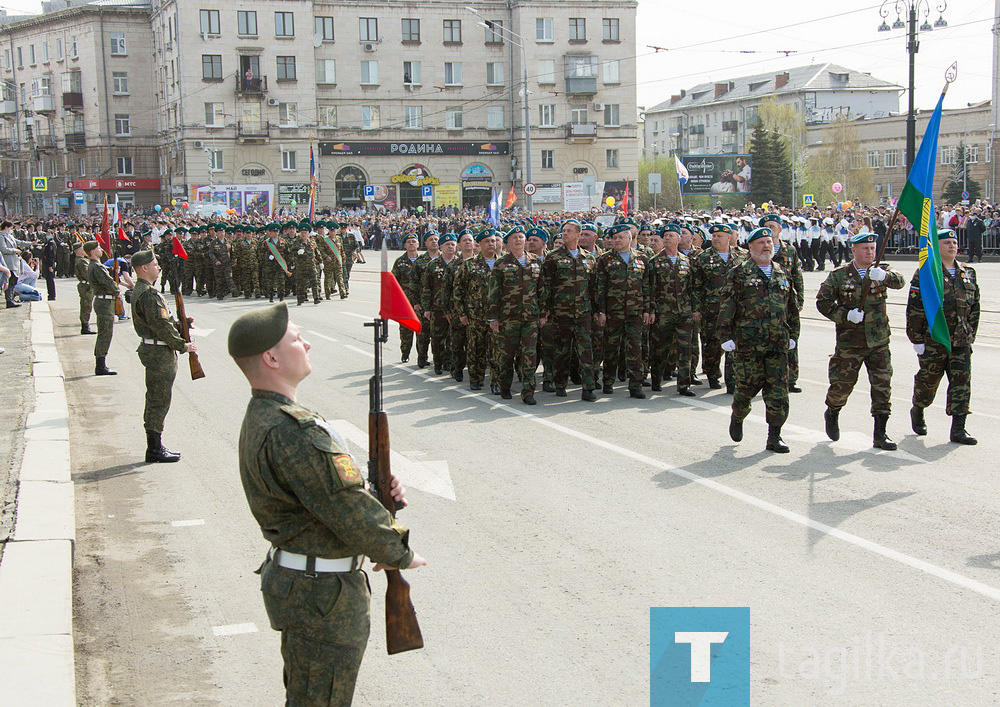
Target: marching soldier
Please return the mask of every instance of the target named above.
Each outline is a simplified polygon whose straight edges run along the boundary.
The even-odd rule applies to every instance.
[[[942,377],[948,375],[946,413],[952,417],[950,440],[956,444],[977,445],[977,440],[969,435],[965,427],[966,418],[970,413],[971,389],[971,357],[980,319],[980,293],[975,270],[957,261],[958,241],[955,232],[949,229],[938,234],[943,272],[944,295],[942,309],[951,341],[951,350],[932,339],[921,294],[920,272],[915,273],[911,281],[906,311],[908,337],[918,355],[919,369],[915,377],[911,414],[912,429],[919,436],[928,434],[923,410],[932,404]]]
[[[343,271],[341,261],[343,257],[343,248],[336,238],[336,229],[340,228],[338,223],[321,221],[316,224],[318,235],[318,249],[321,256],[323,268],[323,288],[325,297],[328,301],[334,292],[339,292],[340,299],[345,299],[348,295],[344,284]],[[401,333],[405,330],[412,340],[412,331],[401,326]]]
[[[117,375],[116,371],[109,369],[106,364],[106,357],[109,351],[113,335],[115,315],[115,301],[120,295],[119,287],[106,267],[101,260],[102,250],[96,241],[89,241],[84,246],[84,251],[89,259],[88,272],[88,281],[94,296],[94,307],[97,323],[97,336],[94,353],[96,359],[95,376]]]
[[[482,389],[487,369],[491,371],[491,383],[496,386],[499,394],[499,384],[494,371],[494,338],[487,320],[487,303],[490,274],[496,263],[499,235],[495,229],[485,228],[474,237],[480,248],[479,254],[463,262],[456,275],[453,287],[452,306],[452,320],[467,326],[467,360],[470,382],[470,390],[476,391]]]
[[[690,397],[695,395],[691,390],[690,343],[693,335],[692,322],[692,270],[688,258],[679,252],[680,228],[674,224],[664,226],[661,234],[663,249],[651,258],[649,265],[650,295],[654,317],[651,329],[651,391],[661,392],[664,373],[671,365],[671,356],[676,356],[678,394]]]
[[[321,303],[316,268],[317,253],[310,237],[310,224],[309,220],[303,220],[298,226],[298,238],[291,244],[293,276],[297,301],[298,306],[308,301],[311,290],[315,304]]]
[[[353,232],[347,230],[347,224],[341,224],[340,227],[343,246],[343,261],[342,259],[344,285],[343,292],[349,294],[349,282],[351,271],[361,249],[361,243],[358,241]]]
[[[804,305],[804,284],[800,259],[794,246],[788,243],[783,242],[780,237],[783,229],[782,218],[779,214],[771,213],[762,217],[759,222],[759,227],[768,227],[772,233],[773,262],[781,266],[786,273],[792,285],[797,308],[800,313]],[[801,389],[797,384],[799,372],[797,349],[790,349],[788,353],[788,391],[794,393],[801,393]]]
[[[438,243],[439,233],[435,230],[430,228],[423,234],[423,243],[426,249],[424,253],[418,256],[414,263],[416,269],[415,282],[417,289],[417,298],[413,303],[417,316],[423,318],[426,314],[417,310],[422,307],[423,296],[424,278],[427,268],[440,254]],[[431,337],[430,326],[422,326],[421,331],[416,335],[417,363],[418,368],[425,368],[428,364],[428,351]],[[344,264],[348,262],[345,248]]]
[[[736,381],[729,432],[732,440],[738,442],[743,438],[743,421],[750,411],[752,398],[762,390],[766,409],[766,419],[769,427],[766,449],[780,454],[790,451],[781,439],[780,432],[788,414],[788,351],[794,349],[799,335],[799,312],[792,283],[784,269],[772,260],[774,253],[771,230],[762,227],[754,230],[747,238],[751,258],[730,273],[728,287],[724,290],[718,327],[723,351],[735,352]]]
[[[94,301],[94,295],[89,282],[89,260],[85,253],[85,243],[78,243],[75,252],[76,257],[74,263],[75,274],[78,280],[78,291],[80,299],[80,312],[81,334],[92,335],[98,333],[91,329],[89,323]]]
[[[475,248],[475,241],[471,230],[463,229],[458,235],[458,254],[446,268],[445,280],[447,292],[446,299],[448,310],[451,314],[450,323],[450,346],[452,354],[451,374],[458,383],[464,381],[464,372],[467,362],[467,325],[454,315],[454,292],[457,276],[463,263],[474,256]]]
[[[711,242],[695,258],[692,264],[693,282],[694,320],[700,323],[702,350],[702,366],[708,378],[710,389],[721,389],[720,380],[723,376],[721,340],[718,329],[718,320],[723,290],[728,280],[729,273],[743,262],[744,256],[731,245],[734,234],[732,227],[726,224],[715,224],[710,227]],[[732,395],[735,385],[731,358],[727,353],[725,363],[725,379],[727,392]]]
[[[208,256],[213,268],[216,291],[216,298],[220,300],[224,299],[227,293],[236,298],[239,293],[233,280],[230,247],[231,227],[215,224],[214,229],[210,226],[210,239],[208,249]]]
[[[553,380],[553,358],[554,346],[552,340],[552,323],[546,319],[539,327],[537,354],[538,359],[544,368],[542,390],[550,393],[555,391]],[[544,228],[536,226],[527,230],[526,234],[527,238],[526,247],[527,252],[537,256],[540,264],[545,260],[548,242],[550,235]]]
[[[273,222],[266,225],[266,236],[260,246],[260,256],[262,263],[262,288],[269,298],[270,303],[274,301],[276,293],[279,301],[283,301],[285,288],[288,274],[281,264],[285,257],[284,251],[285,247],[280,238],[280,224]]]
[[[392,267],[392,271],[407,298],[414,307],[418,307],[418,296],[419,288],[415,280],[417,276],[415,262],[417,258],[418,240],[416,233],[408,233],[403,239],[404,254],[397,258]],[[400,325],[401,362],[407,364],[413,343],[413,332],[408,328]],[[339,260],[336,265],[339,267]]]
[[[898,446],[887,436],[886,427],[891,410],[890,393],[892,369],[889,345],[891,332],[886,307],[888,289],[901,289],[905,284],[904,277],[887,266],[875,265],[877,237],[873,232],[855,235],[851,240],[853,261],[836,268],[829,274],[817,293],[817,309],[836,324],[837,343],[829,364],[830,384],[826,398],[825,424],[827,434],[834,442],[840,438],[839,415],[855,385],[862,363],[866,367],[871,385],[871,413],[874,419],[873,446],[885,450],[895,450]],[[871,284],[867,296],[861,306],[866,280]]]
[[[440,236],[441,257],[431,261],[423,275],[421,294],[421,304],[424,318],[430,325],[430,344],[433,356],[435,375],[441,375],[446,367],[450,369],[452,353],[450,349],[449,330],[451,311],[449,306],[446,276],[447,269],[454,259],[457,243],[457,235],[449,232]]]

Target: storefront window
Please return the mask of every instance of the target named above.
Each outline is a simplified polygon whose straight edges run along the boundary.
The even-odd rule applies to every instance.
[[[342,205],[358,207],[364,204],[364,188],[367,183],[367,177],[361,169],[353,166],[346,166],[339,170],[335,177],[335,190],[337,206]]]

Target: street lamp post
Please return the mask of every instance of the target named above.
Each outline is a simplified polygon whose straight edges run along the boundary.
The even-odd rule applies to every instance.
[[[878,28],[878,32],[886,32],[895,29],[907,28],[907,50],[909,58],[908,97],[908,109],[906,127],[906,174],[909,174],[915,155],[915,112],[914,95],[915,73],[915,56],[919,49],[917,19],[919,14],[923,13],[924,21],[919,28],[919,32],[930,32],[933,28],[927,19],[931,10],[929,0],[893,0],[884,0],[878,12],[884,21]],[[947,0],[942,0],[936,9],[940,16],[934,23],[934,27],[942,28],[948,26],[942,15],[947,8]],[[898,16],[891,27],[885,21],[889,14],[889,6],[893,6]],[[907,14],[907,23],[902,22],[902,14]]]

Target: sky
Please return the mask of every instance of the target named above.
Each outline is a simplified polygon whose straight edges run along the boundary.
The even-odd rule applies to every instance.
[[[726,0],[682,5],[668,0],[638,0],[637,31],[637,104],[648,108],[695,84],[759,73],[778,72],[790,67],[833,62],[906,87],[909,78],[905,30],[878,32],[881,4],[862,1],[846,0],[836,3],[803,3],[799,0],[768,0],[757,2]],[[947,67],[957,59],[959,66],[958,80],[949,88],[945,108],[959,108],[991,98],[992,34],[995,0],[951,0],[942,14],[950,27],[920,34],[920,47],[916,62],[916,107],[931,110],[939,96]],[[29,0],[0,0],[0,7],[12,12],[40,12],[40,2]],[[929,3],[931,25],[938,18],[941,1]],[[890,26],[896,18],[895,5],[890,2],[885,5]],[[902,95],[899,106],[905,111],[906,97]]]

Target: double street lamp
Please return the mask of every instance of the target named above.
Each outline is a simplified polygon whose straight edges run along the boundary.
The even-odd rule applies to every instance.
[[[919,49],[917,20],[919,15],[923,15],[924,21],[919,27],[919,32],[930,32],[934,27],[941,28],[948,27],[942,15],[947,8],[947,0],[942,0],[936,7],[939,16],[932,26],[928,19],[931,9],[929,0],[884,0],[878,13],[884,20],[878,28],[879,33],[899,29],[907,28],[907,42],[906,47],[909,59],[908,108],[906,127],[906,151],[905,158],[906,174],[909,174],[915,155],[915,109],[914,105],[915,55]],[[897,16],[891,26],[885,21],[890,13],[890,8],[894,8]],[[901,19],[904,14],[908,17],[906,23]]]

